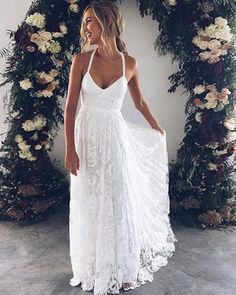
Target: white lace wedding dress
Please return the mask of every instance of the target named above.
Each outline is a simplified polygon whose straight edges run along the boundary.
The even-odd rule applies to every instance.
[[[121,52],[123,71],[123,75],[107,88],[100,88],[89,73],[96,47],[91,54],[88,68],[81,85],[82,96],[80,109],[75,122],[75,138],[76,150],[80,159],[80,166],[76,176],[70,173],[70,207],[69,226],[70,254],[73,276],[70,280],[70,285],[75,286],[81,284],[83,290],[93,290],[94,294],[99,295],[110,293],[118,293],[123,283],[130,282],[128,289],[133,289],[153,280],[153,273],[166,264],[168,257],[172,256],[175,249],[174,242],[178,241],[171,228],[169,217],[168,174],[168,163],[166,143],[166,135],[154,129],[126,121],[120,112],[127,87],[127,82],[125,74],[125,58]]]

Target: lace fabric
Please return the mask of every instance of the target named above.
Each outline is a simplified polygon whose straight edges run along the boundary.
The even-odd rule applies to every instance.
[[[77,172],[77,176],[70,173],[70,213],[69,222],[70,254],[73,276],[70,280],[70,286],[76,286],[80,284],[83,290],[94,290],[94,295],[104,295],[108,293],[118,293],[125,281],[132,284],[128,289],[133,289],[153,280],[153,273],[168,263],[168,257],[172,256],[175,249],[174,242],[178,241],[171,228],[169,217],[168,174],[168,161],[166,143],[166,136],[151,128],[129,122],[124,119],[120,110],[122,105],[127,86],[127,80],[120,78],[107,88],[103,89],[96,85],[90,76],[86,75],[82,82],[82,103],[75,124],[75,138],[76,150],[80,159],[80,168]],[[88,72],[91,66],[95,49],[91,55]],[[124,66],[124,56],[122,55],[123,74],[125,73]]]

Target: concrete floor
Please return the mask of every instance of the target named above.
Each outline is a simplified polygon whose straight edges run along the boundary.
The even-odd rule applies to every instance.
[[[58,212],[47,221],[29,226],[21,226],[8,222],[0,222],[0,232],[1,236],[0,251],[1,264],[0,269],[0,295],[66,295],[93,294],[93,291],[84,292],[80,286],[75,287],[69,286],[69,280],[72,276],[69,254],[68,223],[68,207],[58,209]],[[162,267],[155,273],[153,282],[145,284],[133,290],[119,292],[134,295],[236,295],[236,236],[235,227],[229,227],[221,231],[217,230],[202,230],[185,227],[178,222],[172,221],[173,230],[179,240],[176,244],[176,250],[166,266]]]

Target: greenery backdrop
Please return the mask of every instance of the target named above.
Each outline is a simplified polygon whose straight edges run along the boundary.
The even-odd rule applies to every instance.
[[[185,134],[178,151],[176,161],[170,164],[170,174],[169,183],[172,213],[176,214],[185,222],[193,226],[205,227],[209,226],[214,227],[236,223],[235,192],[235,157],[236,147],[234,118],[235,94],[235,39],[236,23],[235,19],[236,5],[234,1],[226,0],[148,0],[136,0],[141,16],[150,15],[159,23],[159,33],[154,43],[154,48],[160,55],[171,54],[172,61],[178,61],[180,69],[169,77],[172,85],[168,92],[174,92],[179,85],[184,86],[188,95],[185,110],[186,117]],[[60,124],[63,124],[63,111],[59,102],[59,97],[64,97],[67,90],[69,69],[72,57],[80,48],[79,29],[83,10],[90,1],[74,0],[35,0],[30,7],[25,18],[15,31],[9,31],[12,49],[7,58],[6,70],[3,74],[4,80],[1,86],[11,82],[11,94],[2,98],[8,113],[5,121],[9,126],[6,138],[2,142],[0,164],[0,219],[5,220],[14,220],[21,223],[36,222],[45,219],[51,210],[69,199],[69,184],[65,178],[65,174],[60,171],[58,162],[49,158],[47,153],[54,148],[54,141]],[[6,48],[0,52],[2,56],[7,54]]]

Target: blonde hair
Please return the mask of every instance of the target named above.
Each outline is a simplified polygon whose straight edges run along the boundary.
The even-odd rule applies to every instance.
[[[112,51],[108,41],[108,36],[116,36],[116,43],[118,50],[127,54],[128,52],[126,45],[123,40],[121,40],[120,36],[123,32],[124,28],[124,19],[117,5],[108,0],[103,0],[99,1],[94,1],[86,6],[83,12],[82,21],[85,12],[90,8],[91,8],[94,14],[102,29],[101,38],[101,47],[103,48],[104,52],[108,52],[107,57],[111,56]],[[88,44],[87,36],[84,32],[84,24],[83,22],[80,29],[80,33],[83,40],[81,44],[81,52],[86,51]],[[111,24],[109,27],[108,20],[108,16],[111,20]]]

